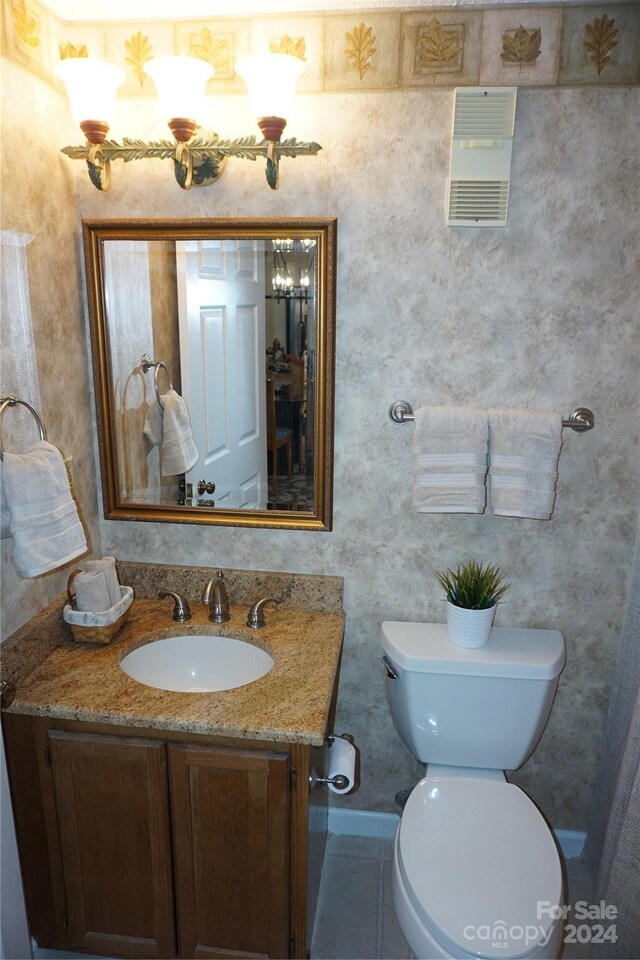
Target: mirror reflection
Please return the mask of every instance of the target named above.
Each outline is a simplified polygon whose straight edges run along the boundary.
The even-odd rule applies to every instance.
[[[186,513],[196,521],[234,514],[245,516],[295,514],[317,519],[325,509],[330,442],[326,427],[330,418],[325,393],[330,323],[327,313],[325,226],[279,232],[247,229],[153,230],[152,235],[96,236],[97,224],[108,230],[109,221],[85,223],[89,279],[93,280],[94,344],[103,381],[101,416],[107,454],[104,458],[112,488],[106,509],[138,514],[141,519],[165,519],[144,514],[158,509]],[[318,363],[325,370],[318,379]]]

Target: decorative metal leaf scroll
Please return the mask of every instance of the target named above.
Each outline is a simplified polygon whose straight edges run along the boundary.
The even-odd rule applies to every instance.
[[[361,81],[371,65],[371,61],[376,51],[375,43],[376,38],[371,27],[362,22],[351,31],[345,34],[347,45],[344,52]]]
[[[231,53],[229,40],[225,37],[220,39],[215,38],[209,29],[205,27],[200,32],[199,42],[194,39],[191,42],[191,49],[195,56],[209,63],[215,68],[220,71],[228,66],[231,59]]]
[[[272,53],[285,54],[293,56],[304,61],[306,49],[304,37],[293,38],[286,34],[277,42],[270,42],[270,50]]]
[[[136,34],[132,35],[130,39],[125,41],[125,48],[127,55],[124,61],[131,66],[133,72],[141,86],[143,86],[146,75],[144,71],[144,66],[153,57],[153,48],[149,41],[149,37],[144,35],[140,31]]]
[[[462,49],[459,45],[457,32],[443,29],[438,19],[434,17],[429,23],[427,32],[419,37],[417,53],[421,66],[426,67],[440,66],[449,63],[458,57]]]
[[[617,45],[616,36],[619,30],[614,26],[615,20],[604,15],[587,24],[585,28],[586,39],[584,45],[589,55],[589,59],[593,62],[599,75],[610,60],[609,52]]]
[[[38,25],[36,19],[31,16],[26,7],[25,0],[15,0],[12,4],[12,12],[15,29],[20,40],[26,45],[34,48],[40,45],[40,40],[38,34]]]
[[[503,50],[501,57],[504,64],[534,64],[541,52],[541,28],[528,30],[521,25],[513,34],[504,33],[502,39]]]

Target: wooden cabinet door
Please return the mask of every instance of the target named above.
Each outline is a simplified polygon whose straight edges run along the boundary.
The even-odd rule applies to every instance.
[[[170,822],[165,743],[153,740],[74,733],[51,730],[49,740],[67,908],[67,948],[89,953],[138,958],[175,957],[175,923],[173,901]]]
[[[289,956],[289,853],[290,785],[288,754],[170,744],[168,748],[175,861],[179,954],[181,958],[260,957],[283,958]]]

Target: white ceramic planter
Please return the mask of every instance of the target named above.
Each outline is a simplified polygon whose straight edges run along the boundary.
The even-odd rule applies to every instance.
[[[473,648],[481,647],[487,644],[491,632],[496,606],[481,610],[466,609],[456,606],[447,600],[447,622],[448,636],[450,641],[462,647]]]

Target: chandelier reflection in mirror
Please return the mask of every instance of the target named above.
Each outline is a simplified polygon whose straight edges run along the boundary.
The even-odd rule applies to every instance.
[[[121,159],[125,162],[149,158],[172,159],[176,181],[183,189],[214,182],[220,176],[229,157],[253,160],[266,157],[266,180],[273,190],[279,186],[279,158],[315,155],[321,148],[318,143],[282,138],[290,111],[297,81],[304,69],[304,62],[288,54],[254,54],[235,63],[235,70],[244,79],[252,109],[263,137],[260,142],[252,135],[231,140],[201,130],[197,119],[203,115],[206,86],[214,74],[214,67],[202,60],[186,56],[153,57],[145,66],[145,71],[153,80],[173,139],[149,141],[124,137],[121,143],[107,138],[115,110],[117,90],[126,78],[124,72],[113,64],[87,57],[68,58],[59,63],[58,74],[65,84],[73,115],[86,137],[86,145],[64,147],[62,152],[71,158],[86,160],[90,181],[101,191],[109,190],[111,182],[111,160]]]
[[[281,299],[294,299],[308,302],[311,282],[311,274],[315,253],[315,241],[307,238],[278,238],[272,240],[273,256],[272,278],[273,296],[279,304]]]

